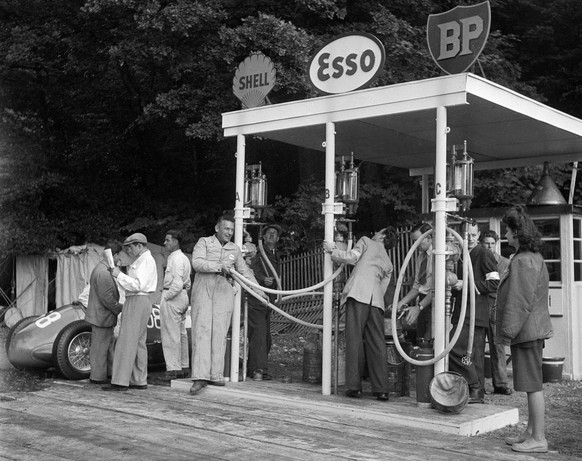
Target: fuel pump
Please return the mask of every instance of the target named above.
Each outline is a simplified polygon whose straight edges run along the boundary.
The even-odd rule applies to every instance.
[[[251,208],[255,211],[256,218],[260,220],[262,217],[263,212],[267,205],[267,181],[266,176],[262,171],[262,165],[260,161],[259,164],[250,165],[246,165],[245,177],[244,200],[244,206]]]
[[[467,297],[470,296],[470,332],[474,329],[475,312],[475,291],[472,266],[470,260],[467,244],[467,231],[463,238],[451,228],[447,228],[446,253],[445,267],[446,271],[445,282],[446,286],[445,297],[445,349],[432,359],[420,361],[411,358],[403,351],[397,336],[395,336],[395,345],[402,356],[409,362],[418,366],[431,366],[442,359],[446,358],[459,337],[462,329],[462,322],[459,323],[450,342],[446,341],[450,326],[451,310],[451,288],[458,281],[454,268],[456,262],[460,256],[459,246],[462,246],[463,262],[463,279],[469,283],[463,283],[460,318],[464,319],[467,306]],[[474,163],[467,151],[467,142],[465,141],[463,147],[463,152],[460,159],[457,155],[456,146],[451,147],[451,160],[447,167],[447,196],[456,200],[456,209],[464,212],[468,210],[473,196],[473,173]],[[394,296],[393,305],[397,305],[405,271],[408,264],[420,242],[433,231],[429,230],[414,243],[403,261]],[[471,361],[473,337],[471,332],[466,355],[462,361],[468,365]],[[392,313],[392,328],[396,331],[396,308]],[[459,389],[458,395],[468,398],[468,384],[466,391]],[[435,378],[430,385],[438,386],[440,381]],[[441,409],[446,404],[432,402]],[[454,217],[458,219],[457,215],[449,214]],[[433,397],[431,388],[431,400]]]
[[[359,167],[355,166],[353,152],[351,152],[350,161],[347,169],[342,155],[339,168],[336,172],[336,197],[346,206],[346,214],[350,216],[354,215],[356,213],[359,200]]]
[[[474,160],[468,155],[467,148],[467,142],[465,139],[463,147],[463,152],[461,157],[457,158],[456,146],[452,145],[451,159],[451,163],[446,165],[448,170],[447,175],[448,182],[447,195],[458,199],[460,204],[460,211],[464,212],[468,210],[473,196],[473,180]]]
[[[353,152],[351,152],[349,164],[346,164],[345,156],[341,156],[336,167],[336,186],[335,195],[336,205],[341,205],[341,208],[336,206],[336,213],[340,216],[336,218],[335,227],[335,233],[334,238],[336,246],[341,249],[348,250],[353,246],[353,236],[352,225],[355,220],[350,217],[356,213],[359,200],[359,167],[355,166]],[[338,394],[339,378],[340,362],[341,361],[343,348],[340,347],[341,294],[343,290],[346,280],[346,274],[341,267],[341,272],[334,281],[333,292],[334,290],[334,352],[334,392]],[[347,229],[347,235],[344,234]]]
[[[474,160],[468,155],[467,148],[467,141],[465,140],[463,144],[463,151],[460,158],[457,157],[456,146],[452,145],[451,162],[448,166],[448,183],[447,194],[451,197],[456,198],[459,202],[459,212],[464,213],[469,209],[474,193],[473,187],[474,167]],[[455,261],[447,262],[447,282],[446,295],[447,297],[445,306],[446,312],[446,328],[450,328],[451,308],[450,300],[451,292],[450,288],[456,283],[458,277],[452,272]],[[462,360],[466,366],[471,365],[472,348],[474,333],[474,301],[471,301],[471,312],[470,333],[467,354]],[[468,225],[474,222],[455,214],[454,218],[462,222],[463,232],[463,240],[465,246],[468,239]],[[466,261],[470,262],[469,256]]]

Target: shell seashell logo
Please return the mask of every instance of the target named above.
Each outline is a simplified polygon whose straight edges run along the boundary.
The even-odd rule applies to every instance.
[[[238,66],[233,79],[233,93],[241,102],[244,109],[262,106],[266,104],[266,96],[272,89],[275,83],[276,77],[276,71],[271,59],[261,53],[253,53],[248,57]]]

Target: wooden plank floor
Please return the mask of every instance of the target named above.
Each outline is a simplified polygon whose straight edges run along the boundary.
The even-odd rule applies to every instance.
[[[370,406],[380,411],[395,403],[384,403],[365,398],[347,405],[315,403],[340,398],[335,396],[299,395],[290,388],[271,393],[272,398],[258,399],[235,393],[233,388],[247,383],[230,383],[224,388],[209,387],[196,396],[191,396],[180,385],[176,388],[149,386],[147,390],[132,390],[122,393],[101,391],[101,387],[84,382],[55,381],[44,390],[37,392],[0,394],[0,460],[9,460],[190,460],[413,460],[420,459],[443,460],[461,460],[474,459],[495,460],[568,459],[555,453],[530,456],[513,453],[508,445],[492,444],[491,439],[454,435],[392,423],[370,417]],[[257,385],[277,386],[264,382]]]
[[[430,407],[419,408],[415,398],[405,397],[393,398],[388,402],[380,402],[372,396],[368,383],[364,382],[364,396],[358,400],[344,397],[343,387],[338,396],[322,396],[320,385],[311,385],[300,382],[284,383],[277,381],[267,381],[257,382],[249,380],[244,382],[232,383],[220,388],[211,387],[210,392],[217,393],[227,398],[234,396],[260,401],[281,400],[287,404],[307,408],[323,408],[327,411],[348,414],[353,413],[386,424],[396,424],[459,435],[474,436],[519,423],[519,416],[517,408],[510,408],[491,405],[468,405],[458,414],[443,414]],[[191,384],[190,380],[174,380],[171,387],[188,391]]]

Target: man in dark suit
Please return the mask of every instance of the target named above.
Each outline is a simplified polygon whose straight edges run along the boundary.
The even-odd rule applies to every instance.
[[[475,316],[474,337],[472,351],[472,361],[471,365],[465,365],[461,360],[467,353],[470,329],[470,325],[469,305],[464,319],[460,318],[460,311],[461,291],[465,282],[461,279],[462,265],[458,265],[459,282],[453,287],[455,299],[455,305],[451,320],[454,327],[451,333],[452,337],[457,325],[462,323],[462,331],[449,356],[449,369],[458,373],[465,377],[469,385],[470,391],[469,403],[484,403],[484,356],[486,332],[489,326],[490,312],[490,294],[496,293],[500,280],[495,258],[491,252],[479,243],[480,233],[476,224],[468,224],[468,245],[475,283]]]
[[[270,321],[271,309],[250,295],[248,303],[248,322],[249,356],[247,367],[249,376],[254,380],[269,380],[273,378],[267,373],[268,365],[268,356],[271,346]],[[281,233],[281,227],[275,224],[269,224],[262,231],[262,237],[264,244],[264,255],[259,252],[254,256],[251,262],[251,268],[260,285],[273,289],[277,289],[276,277],[280,276],[280,256],[277,250],[277,246]],[[271,303],[275,302],[276,295],[268,294]],[[274,267],[274,273],[270,266]]]
[[[90,352],[90,359],[91,367],[90,382],[96,384],[108,384],[107,376],[111,376],[111,367],[113,359],[114,335],[114,328],[117,323],[117,318],[123,306],[119,303],[120,295],[118,287],[109,270],[107,259],[104,255],[102,260],[95,266],[90,277],[90,288],[85,319],[92,327],[92,332]],[[121,244],[114,242],[109,242],[104,249],[110,249],[116,265],[119,261],[119,257],[122,250]]]

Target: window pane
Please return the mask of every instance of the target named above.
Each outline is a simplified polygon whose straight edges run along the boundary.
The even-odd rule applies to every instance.
[[[577,281],[582,281],[582,263],[574,263],[574,280]]]
[[[546,263],[547,268],[549,273],[549,280],[551,281],[560,282],[561,280],[561,269],[560,264],[559,262],[555,262],[553,263]]]
[[[560,226],[559,219],[540,219],[542,220],[533,219],[536,225],[544,238],[553,237],[560,237]]]
[[[574,234],[574,238],[581,238],[581,234],[582,220],[574,218],[573,220]]]
[[[577,260],[582,260],[582,250],[581,252],[582,245],[582,241],[578,240],[575,240],[574,243],[574,259]]]
[[[541,249],[541,253],[545,260],[559,260],[561,255],[560,250],[560,241],[544,241]]]

